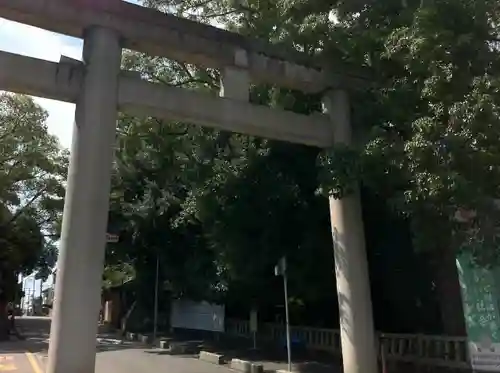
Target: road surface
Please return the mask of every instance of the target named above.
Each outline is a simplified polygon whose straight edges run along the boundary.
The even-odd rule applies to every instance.
[[[0,345],[0,373],[8,372],[11,373],[43,373],[43,365],[37,354],[31,352],[26,343],[8,342],[2,342]]]
[[[170,355],[165,351],[160,349],[147,347],[137,342],[122,341],[114,337],[102,335],[96,339],[96,368],[95,373],[150,373],[164,372],[173,373],[229,373],[234,372],[225,365],[220,366],[198,360],[197,355]],[[47,359],[50,325],[50,319],[38,317],[24,317],[17,320],[18,326],[22,334],[28,338],[24,341],[0,342],[0,373],[8,372],[17,373],[44,373],[47,363]],[[294,367],[297,372],[318,373],[336,373],[341,372],[340,364],[326,364],[311,360],[303,363],[295,362]],[[263,363],[266,370],[285,369],[287,364],[279,360],[271,359],[261,360],[254,359]],[[414,373],[416,368],[412,366],[394,367],[387,371],[402,373]],[[235,355],[234,357],[254,360],[243,355]],[[224,355],[231,356],[231,351],[224,351]],[[427,371],[430,372],[440,372],[438,368]],[[237,350],[238,354],[242,352]]]
[[[161,371],[167,371],[171,373],[230,373],[231,371],[226,367],[214,365],[198,360],[196,355],[168,355],[163,350],[147,347],[136,342],[126,342],[110,337],[98,337],[96,341],[96,373],[155,373]],[[8,372],[17,373],[44,373],[47,362],[48,340],[50,325],[50,318],[24,317],[16,320],[22,334],[27,336],[27,341],[15,341],[0,343],[0,373]]]

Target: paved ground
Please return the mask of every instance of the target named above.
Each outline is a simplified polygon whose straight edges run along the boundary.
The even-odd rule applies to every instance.
[[[227,368],[223,368],[200,361],[193,356],[171,356],[163,354],[160,349],[146,348],[138,343],[124,342],[115,338],[102,336],[97,338],[96,373],[144,373],[165,371],[167,367],[169,373],[228,373]],[[18,327],[21,333],[27,337],[25,341],[13,341],[0,343],[0,373],[8,371],[15,373],[44,373],[47,361],[48,343],[50,320],[46,318],[25,317],[17,319]]]
[[[223,337],[216,341],[211,338],[203,338],[203,333],[191,332],[176,335],[174,340],[178,342],[185,341],[192,346],[191,350],[195,352],[202,350],[218,353],[225,357],[224,361],[228,364],[232,358],[240,359],[262,364],[266,371],[287,370],[287,355],[284,343],[281,347],[275,343],[266,343],[260,340],[257,344],[258,349],[253,349],[251,340],[244,338],[235,338]],[[292,350],[292,364],[294,372],[303,373],[341,373],[341,363],[339,358],[327,353],[319,351],[308,351],[296,345]]]
[[[192,348],[184,355],[169,355],[166,351],[154,348],[149,348],[136,342],[127,342],[112,336],[100,335],[96,340],[96,373],[155,373],[159,372],[178,373],[232,373],[227,365],[218,366],[198,360],[197,352],[201,349],[222,353],[229,359],[233,357],[262,363],[265,370],[269,372],[278,369],[286,369],[286,355],[284,350],[276,347],[261,345],[258,351],[244,346],[249,342],[234,340],[211,341],[191,335],[176,337],[176,342],[189,343]],[[20,331],[27,338],[23,341],[0,342],[0,373],[6,372],[21,373],[43,373],[47,362],[48,342],[50,323],[48,318],[25,317],[17,319],[17,323]],[[312,353],[298,350],[293,352],[294,371],[300,373],[341,373],[340,362],[330,354]],[[387,373],[450,373],[453,371],[421,368],[416,370],[414,366],[395,366],[387,368]]]
[[[29,348],[29,343],[25,342],[2,342],[0,345],[0,373],[8,372],[17,373],[43,373],[43,365],[36,354],[31,352]]]
[[[170,356],[160,349],[146,347],[137,342],[125,342],[110,336],[101,335],[96,340],[97,344],[96,355],[96,373],[155,373],[165,371],[169,373],[231,373],[228,368],[210,364],[199,360],[195,354]],[[20,332],[27,337],[24,341],[0,342],[0,373],[6,372],[21,373],[44,373],[47,361],[48,343],[50,320],[46,318],[24,317],[16,320]]]
[[[184,340],[194,346],[187,355],[171,355],[160,349],[145,347],[139,343],[122,341],[113,336],[101,335],[97,340],[96,373],[145,373],[163,371],[168,367],[168,373],[230,373],[228,365],[218,366],[198,360],[197,353],[201,348],[217,352],[223,352],[229,362],[230,358],[234,357],[262,363],[266,370],[286,369],[286,352],[282,349],[274,349],[266,346],[258,350],[252,350],[244,346],[247,341],[241,344],[234,340],[215,342],[208,342],[187,336]],[[9,342],[18,350],[21,355],[26,351],[31,351],[38,360],[43,369],[47,362],[48,342],[50,327],[50,319],[41,317],[23,317],[15,320],[22,335],[27,337],[27,341]],[[298,352],[295,356],[295,369],[301,373],[339,373],[339,365],[321,359],[309,360]],[[28,368],[23,367],[17,373],[31,373]],[[1,343],[0,351],[5,348]],[[33,373],[42,373],[38,370]]]
[[[170,373],[228,373],[229,371],[225,368],[205,363],[191,356],[171,356],[162,354],[159,350],[145,348],[136,344],[115,344],[116,341],[99,339],[96,360],[96,373],[138,373],[160,372],[166,370]],[[44,373],[47,360],[47,341],[33,339],[25,341],[16,341],[0,344],[0,373],[8,372],[17,373]]]
[[[165,355],[160,351],[156,351],[153,349],[147,349],[130,347],[103,351],[99,352],[96,356],[96,373],[153,373],[166,371],[170,373],[231,373],[227,368],[206,363],[190,356],[173,356]],[[46,362],[46,355],[41,357],[42,367]]]

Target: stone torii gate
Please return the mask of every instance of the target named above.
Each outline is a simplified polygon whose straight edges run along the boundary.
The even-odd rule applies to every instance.
[[[337,142],[350,143],[351,137],[349,100],[346,89],[360,77],[332,73],[313,66],[304,55],[288,55],[272,46],[229,32],[117,0],[0,0],[0,17],[63,34],[84,39],[83,63],[64,57],[57,63],[0,52],[0,89],[76,103],[75,120],[64,212],[54,311],[50,337],[48,373],[90,373],[95,371],[95,344],[109,202],[110,178],[113,158],[117,112],[121,110],[138,116],[153,116],[164,119],[179,119],[204,126],[326,148]],[[367,263],[359,197],[353,196],[340,200],[330,199],[331,223],[333,235],[340,317],[342,353],[345,373],[375,373],[377,364]],[[221,98],[183,89],[164,86],[141,80],[137,75],[120,70],[122,47],[180,61],[219,69],[221,73]],[[308,116],[249,104],[249,85],[250,81],[277,85],[309,92],[324,92],[324,113]]]

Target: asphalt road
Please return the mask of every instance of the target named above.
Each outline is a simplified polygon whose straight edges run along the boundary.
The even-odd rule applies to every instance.
[[[96,355],[96,373],[155,373],[161,371],[168,371],[168,373],[231,373],[228,368],[210,364],[199,360],[193,355],[182,355],[172,356],[159,349],[146,347],[136,342],[125,342],[112,338],[101,337],[96,339],[97,344]],[[22,334],[27,336],[26,341],[13,341],[0,344],[0,373],[8,372],[19,373],[43,373],[47,362],[48,342],[50,327],[50,319],[38,317],[23,317],[16,320]]]
[[[198,360],[197,355],[171,355],[160,349],[147,347],[137,342],[122,341],[113,337],[102,335],[96,339],[96,368],[95,373],[155,373],[159,372],[178,373],[233,373],[226,365],[220,366]],[[19,373],[44,373],[47,362],[50,326],[50,319],[38,317],[22,317],[17,320],[19,331],[28,338],[23,341],[0,342],[0,373],[8,372]],[[303,373],[341,373],[340,364],[327,365],[311,360],[311,361],[294,365],[294,370]],[[268,359],[263,362],[266,370],[281,369],[287,368],[281,360]],[[387,371],[393,373],[415,373],[416,366],[395,366]],[[425,372],[444,372],[436,368]],[[242,354],[233,357],[246,358]],[[256,358],[249,360],[260,361]]]
[[[0,373],[8,372],[11,373],[43,373],[43,364],[36,353],[31,352],[28,342],[0,342]]]
[[[122,346],[121,348],[99,351],[96,356],[96,373],[149,373],[166,371],[169,373],[230,373],[231,371],[227,368],[214,365],[201,361],[193,356],[173,356],[167,355],[158,350],[152,349],[145,349],[140,347],[126,346]],[[40,364],[43,368],[47,361],[46,353],[39,352]]]
[[[117,373],[122,372],[126,373],[147,372],[157,372],[166,371],[170,373],[230,373],[229,368],[213,365],[199,360],[194,357],[172,356],[163,354],[153,350],[129,349],[131,350],[119,350],[103,353],[97,355],[96,370],[97,373]]]

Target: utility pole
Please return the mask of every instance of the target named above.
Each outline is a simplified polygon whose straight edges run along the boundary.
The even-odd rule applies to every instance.
[[[31,300],[31,310],[32,316],[34,316],[35,310],[35,294],[36,278],[35,274],[32,274],[33,281],[32,282],[32,286],[31,291],[32,289]]]
[[[291,354],[291,343],[290,330],[289,313],[288,300],[287,277],[287,268],[286,257],[282,257],[278,263],[275,267],[275,275],[277,276],[281,275],[283,278],[284,289],[285,307],[286,331],[287,356],[288,366],[288,371],[290,372],[292,371]]]
[[[43,315],[43,281],[44,280],[40,279],[40,293],[39,297],[40,315]]]
[[[21,273],[20,278],[21,290],[21,294],[23,294],[24,288],[24,277]],[[22,313],[23,309],[24,299],[24,294],[19,300],[19,305]]]
[[[292,371],[291,362],[291,355],[290,326],[289,317],[288,296],[287,283],[287,279],[286,270],[283,275],[284,289],[285,304],[286,326],[286,335],[287,349],[288,371],[290,372]]]

